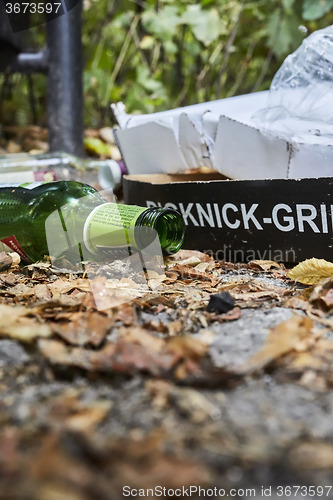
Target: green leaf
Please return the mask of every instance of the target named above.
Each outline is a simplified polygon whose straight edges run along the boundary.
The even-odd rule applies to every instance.
[[[216,2],[216,0],[201,0],[201,6],[204,7],[209,6],[207,5],[215,4]]]
[[[145,29],[150,33],[154,35],[161,40],[169,40],[176,34],[177,28],[181,21],[181,18],[178,13],[178,8],[170,5],[166,5],[157,13],[155,10],[149,9],[142,13],[142,22]]]
[[[223,23],[219,15],[218,11],[214,8],[207,10],[202,10],[200,5],[196,4],[197,5],[189,5],[182,16],[182,22],[191,26],[195,38],[207,46],[216,40],[223,31]]]
[[[333,0],[305,0],[303,4],[303,16],[304,20],[312,21],[321,18],[325,14],[329,12],[333,7]]]
[[[269,46],[273,49],[275,54],[279,57],[283,57],[294,51],[300,44],[304,38],[304,34],[300,33],[299,28],[299,21],[298,17],[292,14],[286,15],[280,20],[280,14],[276,11],[270,16],[267,27],[268,33],[268,40]]]
[[[282,0],[282,3],[285,10],[290,10],[292,8],[295,1],[296,0]]]
[[[146,66],[139,66],[137,69],[137,82],[147,91],[154,94],[158,94],[163,90],[163,86],[161,82],[157,80],[156,80],[150,75],[149,70]]]

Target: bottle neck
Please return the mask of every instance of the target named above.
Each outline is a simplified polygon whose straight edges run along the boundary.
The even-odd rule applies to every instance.
[[[185,234],[185,224],[183,219],[179,213],[175,210],[167,208],[155,208],[146,209],[137,219],[135,227],[135,237],[138,244],[139,248],[145,248],[155,240],[158,235],[160,246],[165,254],[169,254],[176,253],[181,247],[183,243]]]

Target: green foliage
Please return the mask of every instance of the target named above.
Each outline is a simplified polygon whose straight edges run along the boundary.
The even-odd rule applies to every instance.
[[[110,123],[111,115],[109,108],[111,102],[123,101],[129,113],[138,112],[147,113],[170,108],[269,88],[271,80],[286,56],[298,47],[307,34],[333,23],[333,0],[124,0],[84,0],[83,40],[85,60],[84,73],[85,119],[86,125],[95,127]],[[27,108],[27,90],[24,81],[14,98],[14,106],[10,107],[12,118],[22,121],[22,110]],[[40,122],[46,117],[42,114],[44,97],[39,97],[37,109]],[[42,26],[35,34],[37,45],[43,43]],[[34,76],[35,86],[39,89],[44,76]]]
[[[305,0],[303,4],[303,18],[310,21],[319,19],[327,13],[333,8],[333,0]]]

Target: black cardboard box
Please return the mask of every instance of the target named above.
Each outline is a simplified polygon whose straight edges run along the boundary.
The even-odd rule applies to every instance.
[[[208,252],[220,260],[249,262],[254,259],[266,259],[285,262],[298,262],[307,258],[315,257],[333,260],[332,241],[333,224],[332,215],[333,202],[331,195],[333,188],[333,178],[304,179],[248,180],[228,180],[218,174],[175,175],[159,174],[151,175],[128,175],[124,177],[124,198],[126,203],[150,207],[157,206],[165,206],[177,209],[183,216],[187,229],[183,248]]]

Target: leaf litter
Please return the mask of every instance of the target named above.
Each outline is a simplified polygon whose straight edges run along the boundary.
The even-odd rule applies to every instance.
[[[255,261],[242,265],[219,262],[200,252],[183,250],[166,260],[164,273],[150,275],[151,286],[146,286],[135,267],[116,263],[99,266],[88,264],[85,271],[66,268],[54,270],[48,260],[23,267],[15,257],[0,254],[3,264],[0,276],[0,336],[7,341],[21,342],[30,358],[22,357],[22,362],[3,371],[0,345],[0,383],[4,429],[1,437],[0,474],[7,497],[14,496],[13,477],[17,480],[18,499],[25,492],[25,498],[58,498],[88,499],[87,487],[99,498],[118,497],[124,484],[130,480],[133,487],[154,487],[161,481],[168,485],[221,483],[229,489],[233,486],[232,471],[239,470],[240,484],[248,486],[254,480],[263,456],[272,470],[261,482],[269,482],[274,476],[274,466],[287,475],[288,466],[303,479],[300,462],[307,471],[312,470],[306,457],[298,461],[303,449],[318,459],[317,468],[328,470],[331,463],[331,447],[325,443],[325,434],[313,435],[312,440],[302,441],[302,432],[283,444],[277,431],[273,437],[256,427],[252,437],[250,423],[236,430],[235,423],[246,410],[234,413],[234,419],[225,416],[235,406],[242,405],[245,392],[251,394],[251,383],[259,388],[253,392],[254,403],[267,385],[266,400],[283,386],[298,394],[305,390],[328,397],[333,387],[333,324],[331,316],[333,301],[333,284],[329,265],[313,262],[315,270],[309,265],[288,272],[283,265],[270,261]],[[255,332],[247,329],[249,314],[268,322],[270,313],[279,309],[284,320],[264,328],[257,352],[247,355],[247,344]],[[225,336],[224,355],[228,355],[228,347],[239,350],[241,360],[231,365],[216,364],[214,355],[220,337]],[[230,310],[222,313],[207,310],[211,296],[228,293]],[[138,390],[129,389],[126,397],[121,396],[127,384],[138,383]],[[103,291],[102,307],[96,303],[95,294]],[[254,406],[258,412],[266,399],[258,399]],[[237,339],[244,339],[235,347],[232,332],[237,332]],[[303,285],[314,281],[314,274],[319,279],[307,288]],[[89,458],[101,466],[98,472]],[[134,400],[142,397],[142,407]],[[201,436],[195,429],[202,425]],[[134,420],[138,411],[141,421]],[[118,414],[127,415],[119,421]]]

